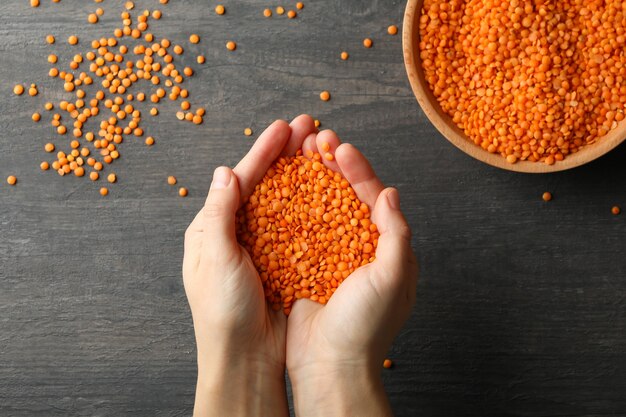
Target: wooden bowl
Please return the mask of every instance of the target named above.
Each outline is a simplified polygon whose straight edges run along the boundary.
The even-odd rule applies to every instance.
[[[403,26],[403,47],[405,66],[413,91],[424,113],[440,132],[453,144],[467,154],[483,162],[496,167],[512,171],[531,173],[542,173],[555,172],[570,169],[587,163],[603,155],[619,145],[626,137],[626,123],[622,122],[614,129],[595,143],[584,147],[579,151],[566,157],[563,161],[558,161],[553,165],[548,165],[542,162],[519,161],[514,164],[509,163],[499,154],[493,154],[474,144],[460,128],[453,122],[451,117],[443,111],[433,94],[425,78],[420,57],[419,44],[419,22],[422,10],[423,0],[408,0],[405,12]]]

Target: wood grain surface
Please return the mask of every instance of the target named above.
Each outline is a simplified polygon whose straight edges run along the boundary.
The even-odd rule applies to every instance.
[[[129,137],[113,169],[120,179],[106,199],[98,195],[99,186],[87,180],[39,171],[44,143],[68,144],[51,130],[49,113],[36,125],[29,117],[46,102],[70,98],[57,80],[49,79],[46,57],[53,50],[63,62],[88,48],[89,40],[110,34],[119,23],[123,0],[104,0],[105,14],[98,25],[88,25],[85,17],[99,6],[91,1],[64,0],[32,9],[26,0],[0,1],[0,246],[0,416],[190,416],[196,375],[192,322],[180,279],[184,229],[202,206],[214,167],[236,164],[253,142],[241,133],[245,127],[253,128],[256,136],[271,121],[308,112],[364,151],[385,183],[399,187],[404,210],[414,232],[413,243],[422,266],[416,308],[389,353],[396,366],[382,374],[397,416],[626,416],[626,218],[610,215],[612,205],[626,206],[626,148],[622,146],[587,166],[556,174],[531,176],[498,170],[468,157],[443,138],[421,112],[406,77],[400,36],[386,35],[386,26],[403,22],[404,1],[318,0],[307,2],[296,19],[262,17],[262,8],[279,5],[256,0],[223,2],[228,13],[219,17],[212,11],[215,2],[175,0],[162,7],[157,0],[136,0],[137,9],[161,7],[165,16],[150,29],[187,47],[181,62],[193,65],[198,75],[188,81],[192,103],[207,107],[207,115],[201,127],[176,121],[174,102],[159,104],[161,116],[146,120],[146,131],[157,140],[152,149]],[[15,83],[39,84],[40,96],[12,96]],[[183,200],[165,180],[175,174],[191,194]],[[70,34],[81,35],[81,45],[72,48],[65,41]],[[186,40],[191,32],[202,35],[201,43],[192,47]],[[333,100],[324,104],[317,96],[321,90],[330,90]],[[205,66],[195,65],[195,54],[200,51],[208,57]],[[18,185],[10,188],[4,180],[10,173],[18,177]],[[43,42],[48,32],[58,37],[54,48]],[[231,38],[239,44],[234,54],[223,47]],[[360,46],[364,36],[375,40],[372,50]],[[555,200],[544,204],[541,194],[551,190]],[[342,49],[351,53],[348,62],[338,59]]]

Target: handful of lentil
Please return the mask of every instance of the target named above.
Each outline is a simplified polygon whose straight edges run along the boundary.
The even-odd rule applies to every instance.
[[[626,2],[614,0],[508,0],[425,0],[420,21],[420,54],[426,80],[442,108],[475,144],[492,153],[499,153],[511,163],[523,160],[551,165],[595,142],[617,127],[618,123],[625,119],[626,87],[623,82],[626,76]]]
[[[342,175],[326,167],[322,162],[322,157],[316,153],[307,158],[300,151],[296,156],[278,159],[273,165],[237,214],[237,236],[240,243],[249,253],[262,281],[266,298],[274,310],[282,310],[288,315],[295,300],[305,298],[325,304],[343,281],[357,268],[374,261],[379,234],[376,226],[370,219],[370,208],[358,199],[354,190]]]

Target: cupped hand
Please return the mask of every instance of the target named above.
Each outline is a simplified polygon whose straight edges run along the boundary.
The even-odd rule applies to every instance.
[[[366,159],[353,145],[341,144],[335,132],[327,131],[309,133],[301,145],[305,155],[322,149],[322,143],[328,143],[335,158],[331,161],[322,159],[328,167],[341,173],[350,183],[360,200],[372,207],[372,217],[380,232],[375,261],[356,270],[343,282],[325,306],[306,299],[296,300],[288,319],[287,332],[287,368],[293,385],[296,410],[301,415],[340,415],[344,412],[354,415],[384,415],[390,412],[380,381],[380,372],[384,358],[395,337],[408,317],[415,301],[418,271],[417,262],[410,246],[410,230],[401,211],[398,191],[392,188],[385,189]],[[341,392],[341,398],[333,397],[333,392]],[[350,398],[350,391],[355,393],[354,402]],[[345,409],[340,409],[343,402]]]
[[[222,166],[215,170],[210,190],[204,206],[190,225],[185,235],[185,251],[183,265],[183,279],[193,318],[198,352],[198,384],[196,398],[195,415],[245,415],[249,412],[258,415],[288,415],[284,385],[286,318],[282,312],[272,311],[266,303],[260,278],[247,252],[238,244],[235,232],[236,212],[279,155],[292,152],[294,144],[301,144],[309,133],[307,119],[298,118],[289,125],[283,121],[274,122],[258,139],[249,152],[233,170]]]

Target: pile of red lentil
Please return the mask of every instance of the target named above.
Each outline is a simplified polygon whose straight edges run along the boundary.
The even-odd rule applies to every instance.
[[[426,80],[443,109],[474,143],[491,153],[499,153],[511,163],[522,161],[542,162],[551,165],[597,141],[613,129],[623,120],[626,101],[626,53],[626,2],[614,0],[528,0],[425,0],[420,21],[420,53]]]
[[[376,226],[370,219],[370,208],[358,199],[355,192],[345,178],[325,166],[321,154],[311,154],[306,157],[299,152],[296,156],[277,160],[269,169],[239,212],[237,218],[237,232],[238,240],[250,255],[261,277],[266,298],[273,309],[290,313],[294,301],[303,297],[325,305],[341,283],[357,268],[374,261],[379,235]]]

